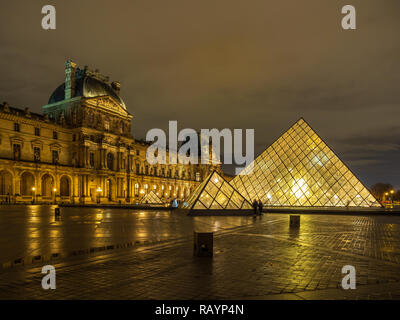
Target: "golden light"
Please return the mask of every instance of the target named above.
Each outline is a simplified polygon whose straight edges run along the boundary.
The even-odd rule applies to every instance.
[[[55,188],[52,190],[55,192],[58,190]]]
[[[96,190],[96,192],[102,192],[102,190],[99,186]]]
[[[392,190],[390,192],[391,194],[395,194],[393,193],[396,191]]]
[[[35,191],[36,190],[35,187],[32,187],[32,191]]]

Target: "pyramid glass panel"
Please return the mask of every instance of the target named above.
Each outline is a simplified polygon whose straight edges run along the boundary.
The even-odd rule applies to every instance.
[[[242,209],[251,210],[252,208],[251,204],[227,181],[215,171],[214,171],[199,185],[190,197],[187,203],[184,204],[184,208],[194,210],[236,210]]]
[[[306,122],[302,118],[252,162],[253,169],[247,167],[230,182],[250,203],[255,199],[260,199],[266,206],[335,207],[345,206],[364,207],[381,207],[380,204],[341,160],[335,154]]]

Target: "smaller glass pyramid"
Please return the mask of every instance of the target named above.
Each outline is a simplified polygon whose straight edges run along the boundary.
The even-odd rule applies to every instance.
[[[184,203],[184,208],[191,210],[252,210],[252,205],[227,181],[219,174],[215,171],[213,171],[194,191],[186,203]]]
[[[143,197],[140,202],[142,204],[163,204],[162,200],[155,194],[153,190],[152,190]]]

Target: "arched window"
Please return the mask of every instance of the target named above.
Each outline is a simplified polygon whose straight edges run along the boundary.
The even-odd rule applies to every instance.
[[[60,180],[60,195],[61,197],[65,197],[70,196],[70,186],[69,179],[65,176],[63,176]]]
[[[114,157],[112,153],[108,153],[107,156],[107,167],[109,170],[113,170],[114,166]]]
[[[46,174],[42,176],[41,183],[41,195],[44,197],[51,197],[53,193],[54,183],[53,177],[48,174]]]
[[[20,182],[21,188],[21,195],[32,196],[34,192],[33,192],[35,185],[35,181],[34,177],[31,173],[27,172],[26,172],[22,174],[21,179],[21,184]]]
[[[7,171],[4,171],[0,172],[0,194],[3,195],[12,195],[12,178],[11,174]]]
[[[120,121],[120,132],[121,134],[124,133],[125,129],[125,125],[123,121]]]

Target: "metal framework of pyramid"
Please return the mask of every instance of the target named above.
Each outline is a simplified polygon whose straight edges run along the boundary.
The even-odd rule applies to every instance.
[[[141,200],[140,203],[143,204],[163,204],[162,200],[155,194],[153,190],[152,190],[144,196]]]
[[[295,207],[381,207],[381,205],[351,171],[335,154],[305,121],[301,118],[248,166],[230,182],[249,202],[260,199],[266,206]]]
[[[184,209],[195,210],[251,210],[252,208],[251,204],[227,181],[214,170],[193,192],[188,200],[184,205]]]

